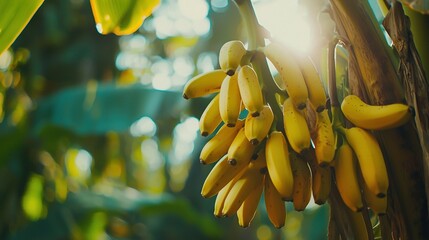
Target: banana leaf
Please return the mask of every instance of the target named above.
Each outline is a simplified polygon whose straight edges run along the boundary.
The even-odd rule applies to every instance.
[[[110,194],[104,193],[99,193],[87,190],[73,193],[70,193],[68,199],[63,203],[54,203],[50,205],[48,214],[45,218],[38,221],[32,222],[10,235],[8,240],[29,239],[51,240],[58,239],[72,239],[72,236],[76,236],[76,229],[78,224],[92,214],[103,212],[112,215],[118,214],[120,216],[128,213],[132,215],[137,212],[141,213],[145,224],[150,224],[151,220],[157,222],[164,215],[176,216],[200,232],[206,237],[218,239],[222,231],[214,219],[210,216],[202,216],[191,206],[187,200],[174,197],[168,194],[153,196],[142,193],[132,189],[113,189]],[[147,229],[150,231],[158,231],[155,229]],[[159,229],[160,232],[166,229]]]
[[[161,0],[91,0],[91,5],[98,32],[105,34],[113,33],[117,35],[126,35],[134,33],[141,26],[143,22],[159,4]]]
[[[20,34],[31,19],[32,17],[44,1],[45,0],[0,0],[0,7],[1,11],[0,18],[0,54],[4,51],[10,47],[10,46]]]
[[[98,85],[88,84],[88,86],[82,86],[66,89],[56,93],[37,102],[37,108],[33,114],[33,133],[38,134],[45,125],[52,125],[64,128],[70,130],[79,135],[98,134],[105,134],[106,132],[113,131],[121,132],[128,131],[132,123],[144,116],[152,118],[158,125],[158,129],[163,128],[162,124],[170,124],[165,121],[169,119],[177,120],[181,112],[188,102],[181,97],[181,92],[167,91],[161,91],[147,88],[141,85],[137,85],[123,86],[119,87],[113,84],[108,84]]]

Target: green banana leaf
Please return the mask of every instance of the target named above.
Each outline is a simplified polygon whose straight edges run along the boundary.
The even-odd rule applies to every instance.
[[[92,214],[101,212],[121,215],[130,214],[141,213],[145,223],[148,224],[152,221],[158,222],[164,215],[175,216],[181,219],[189,225],[198,230],[207,238],[219,239],[220,235],[222,231],[216,221],[211,215],[203,216],[192,207],[187,200],[178,198],[168,194],[153,196],[149,195],[130,189],[112,189],[112,193],[99,193],[87,190],[73,193],[71,192],[67,200],[63,203],[54,203],[50,205],[48,215],[43,219],[31,223],[11,234],[8,240],[31,239],[49,240],[60,239],[71,239],[79,223]],[[157,231],[157,229],[148,229],[151,231]],[[158,231],[163,231],[166,229],[158,229]],[[154,226],[154,228],[158,228],[162,226]]]
[[[176,120],[180,118],[180,113],[187,104],[187,101],[182,98],[181,92],[167,91],[161,91],[147,88],[142,85],[118,86],[114,84],[100,84],[98,85],[88,84],[88,86],[82,86],[66,89],[37,102],[37,108],[32,116],[33,122],[33,133],[38,134],[46,125],[52,125],[65,128],[79,135],[98,134],[104,134],[110,131],[124,132],[128,130],[132,123],[144,116],[150,117],[158,124],[158,128],[163,128],[162,124],[168,124],[166,120],[171,119]]]
[[[142,24],[145,18],[147,18],[159,4],[161,0],[91,0],[91,5],[95,21],[96,21],[97,30],[102,34],[106,34],[113,33],[117,35],[126,35],[134,33]]]
[[[38,9],[45,0],[0,0],[0,8],[1,12],[0,17],[0,54],[4,51],[9,48],[25,27]]]

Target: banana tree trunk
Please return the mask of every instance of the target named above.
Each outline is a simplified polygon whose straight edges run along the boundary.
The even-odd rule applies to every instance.
[[[372,13],[368,1],[360,0],[331,0],[334,19],[337,23],[337,29],[340,35],[348,44],[350,66],[348,70],[353,70],[353,77],[349,78],[350,94],[357,94],[369,103],[379,105],[405,101],[404,87],[401,79],[402,75],[397,72],[398,59],[392,53],[392,49],[387,45],[380,27]],[[388,194],[388,209],[382,225],[383,236],[395,239],[428,239],[428,215],[427,200],[425,192],[425,175],[423,170],[427,164],[424,160],[424,152],[419,141],[419,133],[413,120],[406,125],[395,129],[374,132],[382,146],[390,181],[390,188]]]

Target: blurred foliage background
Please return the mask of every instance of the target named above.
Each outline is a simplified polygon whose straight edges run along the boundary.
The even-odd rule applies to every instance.
[[[252,224],[248,229],[241,229],[236,222],[236,218],[218,219],[212,216],[214,199],[203,199],[200,195],[201,186],[211,167],[201,165],[198,160],[199,152],[206,141],[198,132],[198,118],[211,98],[205,98],[186,101],[181,96],[182,87],[192,76],[218,67],[217,53],[223,43],[233,39],[245,39],[238,13],[234,5],[229,0],[164,0],[152,16],[147,19],[136,33],[127,36],[101,35],[97,30],[88,0],[51,0],[45,2],[9,50],[0,57],[0,239],[190,239],[306,239],[325,239],[329,208],[312,204],[305,212],[294,212],[289,202],[286,226],[280,230],[272,228],[262,203]],[[315,24],[317,12],[324,1],[288,1],[299,9],[311,28]],[[255,1],[256,12],[261,14],[261,19],[270,12],[283,12],[275,7],[282,0]],[[277,18],[273,26],[281,27],[287,22]],[[317,34],[315,29],[309,28],[308,34]],[[297,29],[289,35],[303,34]]]

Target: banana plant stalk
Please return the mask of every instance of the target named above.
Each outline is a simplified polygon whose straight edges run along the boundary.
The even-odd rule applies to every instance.
[[[369,103],[381,105],[404,101],[404,91],[398,76],[395,65],[399,62],[392,53],[393,49],[388,45],[367,1],[361,0],[357,1],[347,0],[330,0],[340,36],[348,39],[351,45],[349,54],[355,58],[361,78],[350,79],[350,85],[358,86],[361,90],[357,91],[352,89],[351,94],[359,95]],[[410,121],[409,123],[396,129],[374,132],[383,149],[390,179],[389,200],[387,215],[393,239],[428,239],[427,229],[428,221],[428,216],[424,186],[423,162],[422,149],[419,143],[418,135],[414,126],[414,122]],[[362,96],[360,92],[364,93],[368,96]]]

